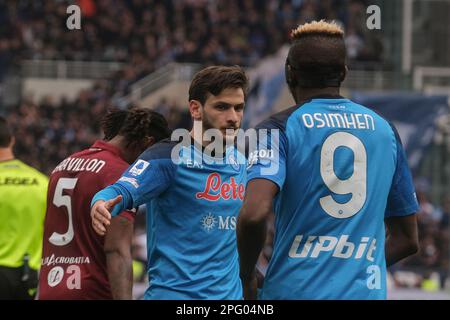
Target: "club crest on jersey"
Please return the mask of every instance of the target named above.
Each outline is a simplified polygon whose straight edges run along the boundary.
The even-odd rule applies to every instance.
[[[237,171],[239,171],[240,166],[238,162],[234,156],[235,155],[230,154],[228,157],[229,164]]]
[[[138,160],[134,166],[129,170],[129,173],[134,176],[137,176],[143,173],[143,172],[150,164],[149,162],[142,160]]]

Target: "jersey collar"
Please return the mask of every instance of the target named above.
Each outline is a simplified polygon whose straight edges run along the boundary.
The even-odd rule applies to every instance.
[[[338,94],[337,95],[329,94],[321,94],[310,97],[309,99],[344,99],[346,98]]]
[[[0,160],[0,165],[2,163],[11,162],[17,160],[16,158],[12,158],[8,159],[4,159]]]

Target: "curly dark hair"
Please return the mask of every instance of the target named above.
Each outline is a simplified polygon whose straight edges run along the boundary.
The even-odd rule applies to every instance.
[[[117,135],[121,135],[125,137],[128,146],[135,144],[139,144],[144,139],[148,137],[153,137],[157,142],[163,139],[170,137],[171,131],[165,118],[159,113],[147,108],[141,108],[135,107],[127,110],[123,110],[114,108],[109,109],[107,113],[101,121],[101,126],[105,140],[110,140]]]
[[[128,110],[123,110],[116,108],[109,108],[105,116],[101,120],[101,128],[104,134],[104,140],[109,141],[118,134],[124,123],[128,114]]]

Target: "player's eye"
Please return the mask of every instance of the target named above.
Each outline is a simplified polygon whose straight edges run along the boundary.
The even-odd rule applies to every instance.
[[[219,104],[215,106],[216,109],[222,111],[228,109],[228,105],[224,104]]]
[[[244,107],[244,105],[242,104],[238,105],[235,106],[235,111],[238,112],[239,112],[243,111]]]

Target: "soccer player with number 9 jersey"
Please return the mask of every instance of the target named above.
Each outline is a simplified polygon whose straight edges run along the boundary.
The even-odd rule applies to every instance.
[[[347,71],[343,30],[335,24],[321,21],[301,25],[292,32],[293,42],[286,61],[286,80],[296,102],[295,106],[273,116],[259,125],[257,129],[268,129],[267,139],[259,142],[257,148],[250,156],[246,194],[237,224],[238,244],[245,298],[256,298],[255,262],[264,243],[266,219],[271,212],[275,212],[275,235],[272,255],[260,294],[261,299],[386,299],[386,267],[417,251],[417,224],[415,215],[418,206],[410,172],[399,136],[391,124],[373,111],[340,96],[339,89]]]

